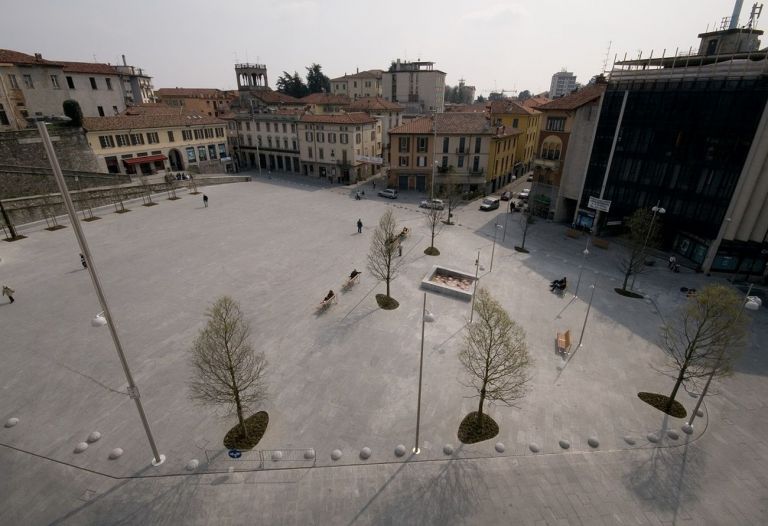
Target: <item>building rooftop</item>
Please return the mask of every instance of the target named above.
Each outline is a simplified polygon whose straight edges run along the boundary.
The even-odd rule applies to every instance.
[[[482,113],[470,113],[457,112],[453,113],[447,113],[437,114],[437,134],[494,134],[496,130],[490,126],[489,120],[486,114]],[[428,116],[414,119],[390,130],[389,134],[429,134],[434,133],[433,124],[433,116]]]
[[[109,117],[89,117],[83,119],[83,128],[87,131],[113,131],[147,129],[170,127],[193,126],[221,124],[225,124],[225,121],[215,117],[189,113],[179,115],[146,113],[142,115],[121,115]]]
[[[63,65],[63,70],[67,72],[91,74],[106,75],[118,75],[119,73],[115,67],[109,64],[101,63],[76,62],[66,61],[58,61],[59,64]]]
[[[524,107],[531,108],[536,108],[553,100],[546,97],[540,96],[534,96],[521,102]]]
[[[607,84],[603,83],[599,83],[586,86],[578,91],[544,104],[538,107],[539,111],[556,110],[573,110],[578,108],[599,98],[606,89]]]
[[[139,115],[182,115],[188,112],[181,106],[171,106],[161,103],[145,103],[128,106],[120,115],[126,115],[130,116]]]
[[[530,107],[525,106],[519,102],[510,100],[496,100],[489,103],[490,112],[495,113],[519,115],[533,115],[539,113],[537,110]]]
[[[264,103],[268,105],[274,104],[275,105],[279,104],[300,105],[306,104],[300,99],[298,99],[283,93],[268,88],[248,91],[248,96],[261,100]]]
[[[346,105],[350,104],[351,100],[348,96],[340,94],[321,93],[313,93],[303,97],[299,100],[304,103],[309,104],[325,104]]]
[[[383,74],[383,70],[377,69],[370,70],[362,71],[352,74],[346,74],[342,76],[335,78],[331,79],[331,81],[341,81],[351,79],[363,79],[370,78],[381,79]]]
[[[62,65],[62,63],[47,60],[42,58],[40,54],[32,55],[12,50],[4,49],[0,49],[0,63],[23,65]]]
[[[349,106],[349,111],[404,111],[405,107],[393,102],[387,100],[381,97],[365,97],[354,100]]]
[[[330,114],[317,114],[305,113],[300,119],[301,122],[312,123],[345,124],[364,124],[377,122],[376,119],[366,113],[360,112],[350,112],[352,113]]]
[[[160,88],[154,91],[158,97],[190,98],[225,98],[232,97],[227,92],[214,88],[177,88]]]

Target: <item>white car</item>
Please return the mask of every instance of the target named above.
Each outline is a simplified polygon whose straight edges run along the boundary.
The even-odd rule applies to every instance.
[[[529,198],[530,190],[531,189],[525,188],[518,194],[518,198],[523,199],[521,200],[526,200]]]
[[[392,199],[396,199],[398,197],[398,193],[396,189],[385,189],[378,192],[379,196],[388,198]]]
[[[433,199],[429,200],[422,200],[419,206],[422,208],[435,209],[439,210],[443,210],[445,205],[443,201],[439,199]]]

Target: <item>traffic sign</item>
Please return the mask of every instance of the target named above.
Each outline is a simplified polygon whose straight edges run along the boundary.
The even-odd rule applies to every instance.
[[[608,212],[611,204],[610,200],[599,199],[591,196],[588,202],[588,208],[594,209],[599,211]]]
[[[236,459],[240,458],[242,456],[242,452],[236,449],[230,449],[228,452],[229,457]]]

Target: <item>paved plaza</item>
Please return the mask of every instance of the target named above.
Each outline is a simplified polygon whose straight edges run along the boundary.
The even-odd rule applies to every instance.
[[[768,521],[768,431],[765,341],[768,331],[765,309],[752,313],[751,341],[732,377],[717,383],[691,436],[681,433],[683,420],[665,416],[636,398],[637,391],[669,392],[674,382],[656,371],[665,361],[658,344],[660,324],[686,300],[678,288],[725,282],[724,277],[669,272],[662,261],[635,281],[646,300],[627,299],[612,292],[622,281],[615,261],[620,247],[591,248],[576,298],[574,294],[585,240],[566,238],[564,226],[540,221],[530,228],[525,255],[512,250],[522,240],[518,214],[479,211],[475,202],[456,211],[457,222],[437,236],[438,258],[424,255],[430,236],[415,193],[406,192],[395,202],[379,198],[368,184],[365,199],[354,200],[355,188],[311,182],[297,176],[273,175],[248,182],[201,188],[211,200],[204,209],[201,195],[178,194],[183,198],[148,208],[132,202],[129,213],[98,212],[102,219],[83,226],[158,446],[167,459],[160,467],[150,467],[151,454],[108,331],[89,323],[100,309],[71,228],[50,232],[37,225],[26,229],[27,240],[0,245],[0,281],[16,290],[16,304],[0,303],[0,423],[18,417],[16,426],[0,428],[0,524],[476,524],[483,520],[491,524],[761,524]],[[395,456],[396,445],[414,446],[423,289],[419,284],[435,263],[474,274],[479,249],[481,282],[525,330],[533,363],[529,394],[515,407],[489,406],[501,430],[495,439],[463,447],[455,436],[460,420],[477,406],[457,357],[471,306],[465,301],[428,292],[427,307],[436,320],[426,325],[420,455]],[[269,412],[271,423],[256,452],[230,461],[220,440],[236,420],[215,408],[196,405],[188,399],[189,349],[212,302],[224,293],[238,300],[251,324],[253,347],[266,353],[270,398],[258,408]],[[388,206],[412,233],[403,244],[402,266],[391,290],[401,307],[391,312],[378,309],[374,296],[385,289],[365,268],[373,228]],[[575,350],[566,364],[555,350],[555,333],[570,328]],[[337,292],[339,302],[320,315],[314,310],[329,288]],[[548,282],[567,275],[570,289],[562,298],[549,292]],[[340,287],[353,267],[364,272],[359,283],[344,293]],[[95,430],[103,437],[78,454],[74,448]],[[677,399],[691,412],[696,393],[681,392]],[[577,348],[592,290],[596,286],[581,348]],[[125,454],[111,461],[108,454],[119,446]],[[359,456],[364,446],[373,450],[370,459]],[[316,455],[309,461],[299,454],[309,449]],[[200,463],[193,472],[186,468],[191,459]],[[276,450],[284,455],[280,462],[270,460]]]

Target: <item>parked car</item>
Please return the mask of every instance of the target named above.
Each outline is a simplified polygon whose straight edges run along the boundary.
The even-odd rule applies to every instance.
[[[480,206],[480,210],[487,211],[499,208],[500,199],[496,197],[488,197],[483,200]]]
[[[533,177],[532,175],[527,177],[527,182],[531,182],[533,181]]]
[[[518,194],[518,198],[525,201],[526,200],[529,198],[530,190],[531,189],[525,188]]]
[[[512,195],[510,191],[506,191],[501,194],[501,200],[505,201],[509,201],[511,199],[511,195]]]
[[[398,193],[396,189],[385,189],[378,192],[378,196],[385,197],[391,199],[395,199],[398,197]]]
[[[444,202],[439,199],[432,199],[428,200],[422,200],[419,206],[422,208],[442,210],[444,209]]]

